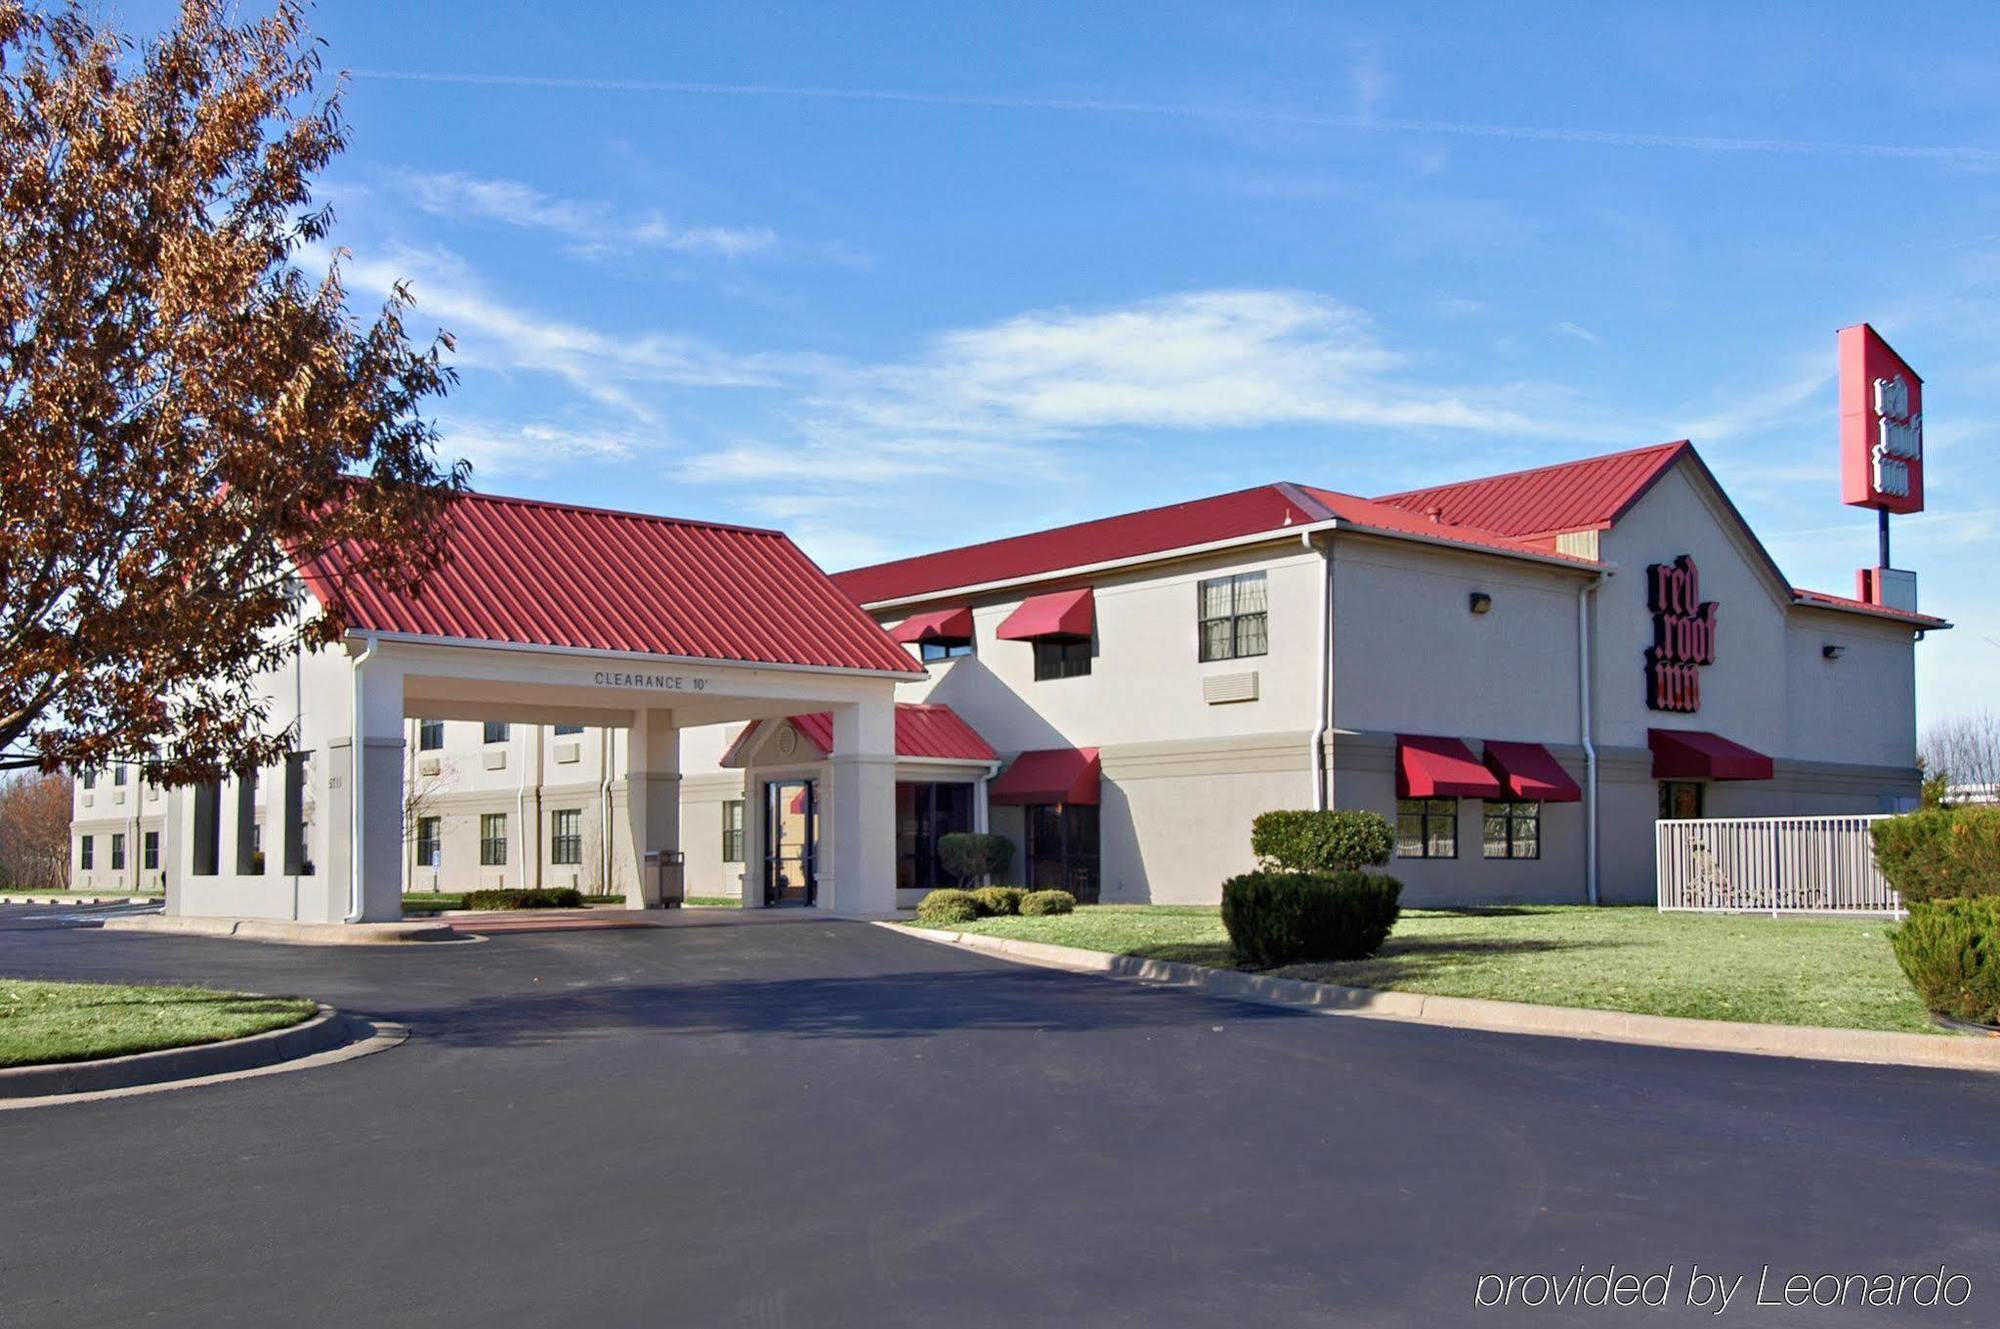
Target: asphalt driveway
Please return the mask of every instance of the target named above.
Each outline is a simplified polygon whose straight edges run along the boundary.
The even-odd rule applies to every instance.
[[[1684,1303],[1691,1268],[1747,1277],[1724,1322],[1760,1324],[1991,1324],[2000,1305],[2000,1077],[1833,1065],[1447,1031],[1301,1014],[1013,965],[852,924],[812,921],[498,937],[482,944],[419,949],[302,949],[61,927],[47,909],[0,909],[0,974],[189,982],[298,993],[408,1024],[414,1037],[394,1051],[323,1069],[125,1100],[0,1113],[0,1326],[54,1325],[1256,1326],[1658,1321],[1660,1311],[1478,1309],[1480,1274],[1673,1271],[1671,1320],[1716,1317]],[[1757,1274],[1925,1273],[1942,1265],[1971,1279],[1973,1298],[1960,1309],[1753,1306]]]

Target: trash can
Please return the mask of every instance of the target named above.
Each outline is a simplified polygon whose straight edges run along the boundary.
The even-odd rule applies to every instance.
[[[681,851],[647,851],[644,856],[644,866],[648,881],[654,886],[658,905],[664,908],[680,908],[685,902],[685,856]]]

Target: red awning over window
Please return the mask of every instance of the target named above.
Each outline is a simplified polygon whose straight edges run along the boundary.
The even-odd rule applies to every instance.
[[[937,640],[968,641],[974,637],[974,625],[972,612],[969,606],[928,612],[912,616],[890,631],[891,639],[901,643],[918,643]]]
[[[1707,731],[1649,729],[1649,746],[1653,754],[1653,777],[1660,779],[1768,780],[1775,776],[1771,757]]]
[[[1487,766],[1497,775],[1508,797],[1522,801],[1551,802],[1576,802],[1582,799],[1582,790],[1546,748],[1536,743],[1489,740],[1484,743],[1484,755]]]
[[[1398,735],[1397,795],[1404,798],[1460,797],[1495,799],[1504,797],[1501,783],[1473,754],[1464,742],[1450,736]]]
[[[1095,748],[1063,748],[1022,752],[990,788],[989,801],[995,804],[1017,805],[1034,804],[1099,804],[1100,770],[1099,751]]]
[[[1094,598],[1090,588],[1031,596],[999,626],[995,635],[1006,640],[1022,640],[1053,636],[1089,637],[1094,629]]]

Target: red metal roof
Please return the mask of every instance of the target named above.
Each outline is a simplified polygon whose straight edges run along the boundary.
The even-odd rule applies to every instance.
[[[337,585],[345,594],[348,630],[771,664],[813,666],[900,673],[921,672],[917,664],[780,532],[481,494],[466,494],[450,505],[447,560],[420,593],[403,592],[357,572],[353,549],[335,549],[302,570],[314,593],[325,602]]]
[[[1517,472],[1382,496],[1379,502],[1427,515],[1435,512],[1442,523],[1474,527],[1518,538],[1546,537],[1565,531],[1608,528],[1693,446],[1684,440]]]
[[[1101,762],[1098,748],[1059,748],[1021,752],[990,788],[989,801],[1003,805],[1056,804],[1098,805],[1101,791]]]
[[[961,717],[947,704],[897,703],[895,710],[895,748],[897,757],[992,762],[997,760],[997,752]],[[788,716],[793,726],[825,755],[834,751],[833,716],[830,711]],[[760,720],[747,726],[720,760],[723,767],[739,767],[764,722]]]
[[[1814,607],[1861,612],[1872,615],[1906,621],[1915,626],[1928,629],[1944,629],[1952,626],[1948,620],[1912,611],[1889,607],[1858,599],[1794,587],[1791,592],[1797,601]]]
[[[1453,524],[1387,503],[1309,486],[1294,486],[1298,491],[1325,506],[1329,515],[1351,526],[1477,547],[1575,562],[1580,566],[1591,566],[1590,561],[1557,554],[1552,546],[1465,524]]]
[[[1499,778],[1507,795],[1517,800],[1543,802],[1579,802],[1583,792],[1546,747],[1536,743],[1487,740],[1484,745],[1484,757],[1487,764]]]
[[[1402,798],[1461,797],[1498,800],[1503,793],[1500,781],[1473,754],[1463,741],[1454,737],[1398,734],[1397,795]]]
[[[834,574],[834,583],[861,605],[947,589],[1007,580],[1237,537],[1317,519],[1281,486],[1266,485],[1231,493],[908,558]]]
[[[1657,779],[1768,780],[1774,778],[1774,763],[1770,757],[1726,738],[1707,731],[1653,728],[1648,730],[1648,744],[1653,755],[1652,774]]]

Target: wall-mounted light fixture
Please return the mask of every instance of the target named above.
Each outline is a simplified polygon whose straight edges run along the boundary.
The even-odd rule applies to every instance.
[[[1470,592],[1469,601],[1469,609],[1472,614],[1486,614],[1492,607],[1492,597],[1488,593],[1480,591]]]
[[[1837,660],[1842,657],[1846,649],[1843,645],[1828,643],[1822,645],[1822,657],[1827,660]]]

